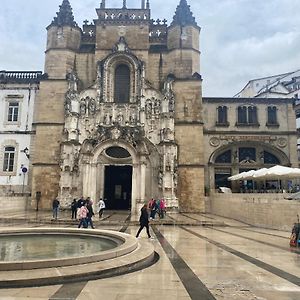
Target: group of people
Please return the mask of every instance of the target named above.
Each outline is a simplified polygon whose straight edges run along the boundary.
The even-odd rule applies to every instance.
[[[140,227],[136,235],[137,239],[143,228],[146,228],[146,231],[149,239],[151,237],[149,229],[149,214],[150,216],[150,220],[154,220],[157,212],[160,218],[164,218],[166,211],[166,206],[165,201],[164,199],[156,200],[152,198],[148,203],[149,204],[144,204],[142,208],[141,209],[141,214],[139,219]]]
[[[71,204],[71,218],[75,220],[79,220],[78,228],[85,227],[83,228],[87,228],[90,224],[91,228],[95,228],[93,224],[92,218],[95,214],[93,208],[93,201],[88,196],[85,200],[82,196],[79,200],[73,199],[73,201]],[[53,219],[57,220],[59,211],[60,204],[59,199],[55,198],[52,203],[53,215]],[[104,201],[101,197],[100,199],[97,205],[98,205],[98,209],[99,219],[103,218],[103,213],[105,209],[105,203]]]
[[[166,210],[166,206],[165,201],[164,199],[160,199],[156,200],[152,198],[148,203],[148,208],[150,212],[150,219],[153,220],[155,219],[156,214],[158,214],[159,218],[162,219],[164,218]]]
[[[85,200],[82,196],[79,200],[73,199],[71,206],[72,215],[72,219],[79,219],[79,223],[78,228],[82,226],[87,229],[90,224],[91,228],[94,228],[92,218],[95,215],[93,209],[93,203],[89,196]],[[101,197],[98,203],[98,212],[100,220],[103,216],[103,214],[105,207],[105,203],[104,201]]]

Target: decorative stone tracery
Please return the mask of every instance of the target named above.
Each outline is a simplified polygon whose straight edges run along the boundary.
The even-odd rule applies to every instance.
[[[147,90],[143,88],[145,84],[143,65],[130,51],[124,38],[121,37],[109,56],[97,65],[97,77],[93,86],[85,90],[78,92],[78,79],[74,70],[67,75],[69,87],[65,97],[65,140],[62,145],[61,165],[60,196],[62,202],[69,202],[74,197],[78,197],[91,188],[91,194],[87,195],[98,198],[102,196],[95,178],[96,174],[103,173],[104,165],[118,162],[120,164],[124,163],[115,159],[112,163],[107,156],[98,153],[98,149],[108,147],[113,145],[123,147],[129,151],[135,158],[131,157],[130,160],[133,167],[133,186],[141,187],[134,190],[132,197],[132,207],[136,207],[151,197],[164,197],[172,205],[177,206],[176,190],[177,186],[177,146],[174,140],[174,107],[175,99],[170,78],[167,78],[162,93],[155,90],[148,85]],[[131,73],[130,94],[130,103],[114,103],[112,86],[114,70],[121,62],[128,65]],[[97,155],[103,157],[98,159]],[[71,191],[76,191],[74,195]]]

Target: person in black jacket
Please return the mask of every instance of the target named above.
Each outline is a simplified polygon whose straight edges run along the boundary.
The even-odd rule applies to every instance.
[[[92,204],[93,204],[92,200],[88,197],[86,200],[88,212],[87,215],[87,226],[88,228],[89,223],[92,229],[96,229],[95,228],[93,224],[92,218],[94,215],[93,208]]]
[[[147,231],[148,238],[152,238],[151,237],[149,230],[149,218],[147,208],[147,204],[143,204],[145,205],[141,208],[141,213],[139,221],[140,225],[140,227],[136,235],[136,237],[137,239],[139,235],[143,228],[146,227],[146,231]]]

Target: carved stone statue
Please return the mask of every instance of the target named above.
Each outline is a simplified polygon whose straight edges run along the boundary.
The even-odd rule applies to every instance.
[[[89,113],[93,115],[95,114],[96,110],[96,103],[94,99],[90,99],[89,106]]]
[[[85,115],[86,113],[86,106],[85,101],[81,101],[80,104],[80,113],[81,115]]]
[[[73,70],[71,71],[66,75],[66,79],[67,79],[69,84],[68,89],[71,91],[77,91],[77,86],[78,78],[76,72]]]

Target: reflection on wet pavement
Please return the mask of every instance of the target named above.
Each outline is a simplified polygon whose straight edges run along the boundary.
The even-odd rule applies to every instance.
[[[291,251],[289,244],[290,232],[271,230],[253,227],[243,223],[209,214],[182,214],[172,213],[167,216],[167,220],[173,223],[163,226],[159,220],[151,221],[151,234],[157,238],[146,242],[153,244],[156,252],[160,255],[160,259],[155,265],[137,272],[110,278],[92,281],[85,281],[83,277],[80,283],[32,288],[6,289],[0,290],[0,299],[98,299],[111,299],[120,300],[131,299],[224,299],[233,300],[270,299],[275,300],[300,299],[300,257],[297,250]],[[71,221],[69,211],[61,212],[58,222],[51,221],[51,212],[38,212],[38,214],[26,214],[19,212],[5,216],[11,220],[7,223],[2,217],[2,227],[24,227],[43,226],[76,227],[76,221]],[[97,228],[106,229],[121,230],[132,235],[136,235],[138,215],[131,216],[126,212],[107,212],[103,220],[94,219]],[[141,239],[147,239],[146,232],[142,231]],[[206,221],[217,225],[215,226],[206,226]],[[198,222],[204,222],[201,226]]]

